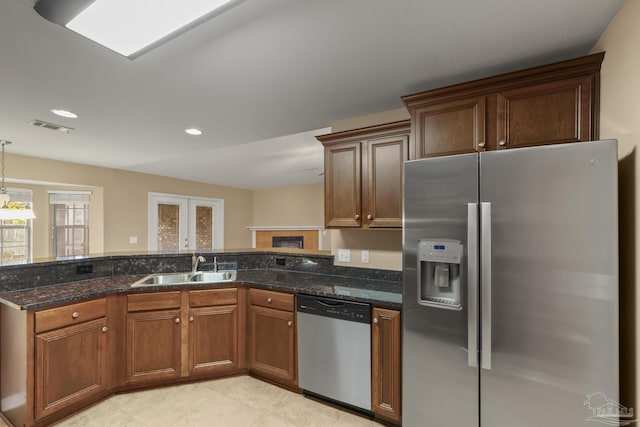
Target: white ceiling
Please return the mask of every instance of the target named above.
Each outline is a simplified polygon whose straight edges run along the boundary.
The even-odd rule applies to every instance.
[[[400,96],[431,88],[587,54],[624,1],[620,0],[249,0],[132,61],[43,19],[32,8],[35,0],[1,0],[0,5],[0,138],[14,141],[8,152],[129,170],[250,189],[322,182],[322,148],[312,135],[329,132],[330,123],[352,117],[402,107]],[[70,135],[26,124],[35,118],[76,128]],[[48,112],[53,106],[69,109],[81,115],[79,119],[63,119]],[[201,137],[187,136],[182,130],[193,125],[205,131]]]

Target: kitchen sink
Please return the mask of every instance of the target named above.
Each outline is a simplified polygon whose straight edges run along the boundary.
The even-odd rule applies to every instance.
[[[227,270],[225,271],[201,271],[197,272],[191,276],[190,281],[191,282],[214,283],[228,281],[234,281],[237,275],[237,271]]]
[[[232,282],[236,280],[237,274],[236,270],[226,270],[222,271],[198,271],[194,273],[190,272],[186,273],[170,273],[152,274],[147,276],[131,285],[132,288],[152,286],[162,286],[181,285],[197,283],[202,284],[228,282]]]

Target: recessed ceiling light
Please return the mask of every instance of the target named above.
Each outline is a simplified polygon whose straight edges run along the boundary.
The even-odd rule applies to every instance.
[[[50,110],[52,113],[61,117],[70,118],[78,118],[77,114],[67,110],[61,109],[55,109],[55,108]]]
[[[202,135],[203,132],[199,129],[195,128],[187,128],[189,129],[185,129],[185,133],[196,136]]]

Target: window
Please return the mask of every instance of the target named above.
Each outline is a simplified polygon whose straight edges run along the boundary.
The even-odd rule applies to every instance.
[[[89,254],[89,207],[90,193],[73,191],[65,192],[56,192],[49,192],[49,201],[51,208],[52,217],[53,253],[53,257],[62,257],[85,256]]]
[[[155,193],[149,193],[149,250],[168,252],[187,250],[209,251],[216,249],[223,248],[224,244],[223,232],[224,228],[224,201],[220,199],[211,199]]]
[[[21,264],[31,262],[31,247],[32,221],[23,219],[0,220],[0,265],[6,265]],[[31,190],[12,189],[10,188],[6,190],[12,201],[24,202],[31,208]]]

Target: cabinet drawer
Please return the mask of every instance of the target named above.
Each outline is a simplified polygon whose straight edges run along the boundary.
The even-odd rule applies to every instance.
[[[237,304],[238,297],[237,294],[237,288],[227,288],[223,289],[213,289],[189,291],[189,303],[190,307],[198,307],[222,305],[228,305]]]
[[[104,298],[95,300],[83,302],[41,311],[35,313],[35,333],[38,333],[88,321],[104,317],[106,316],[106,300]]]
[[[180,308],[181,302],[181,295],[180,291],[173,291],[171,292],[150,293],[140,294],[131,294],[127,296],[127,308],[128,312],[169,309],[176,308]]]
[[[249,294],[250,300],[250,304],[288,311],[294,311],[294,295],[290,294],[258,289],[250,289]]]

